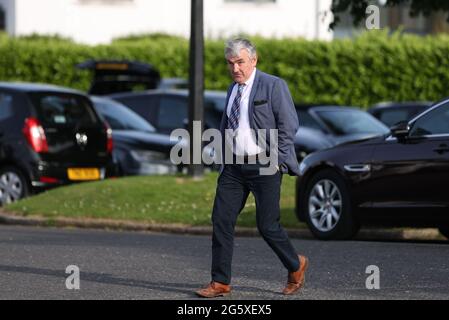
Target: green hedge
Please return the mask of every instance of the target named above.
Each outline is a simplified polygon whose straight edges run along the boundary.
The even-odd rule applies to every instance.
[[[436,100],[449,95],[449,36],[421,37],[396,33],[389,36],[388,31],[369,31],[353,39],[335,40],[331,42],[311,41],[300,39],[266,39],[257,37],[253,38],[259,53],[259,68],[266,72],[280,76],[286,80],[296,101],[304,103],[329,103],[365,106],[384,100]],[[89,46],[74,43],[68,40],[48,37],[33,37],[22,39],[12,39],[0,34],[0,80],[7,81],[14,80],[53,83],[85,90],[89,87],[90,76],[88,72],[76,70],[73,65],[90,58],[135,59],[151,63],[159,69],[163,77],[188,77],[188,40],[165,35],[147,36],[133,36],[114,41],[111,45]],[[206,44],[205,61],[206,88],[222,90],[226,89],[230,81],[223,55],[224,40],[208,40]]]

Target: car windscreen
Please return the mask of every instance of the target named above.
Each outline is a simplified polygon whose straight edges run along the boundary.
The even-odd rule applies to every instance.
[[[31,100],[37,113],[37,117],[44,127],[61,126],[68,126],[93,125],[97,124],[99,120],[94,111],[88,99],[74,94],[54,93],[30,93]]]
[[[321,131],[322,131],[322,129],[315,119],[305,110],[298,110],[297,108],[297,113],[300,126],[301,126],[314,129]]]
[[[97,110],[108,123],[113,130],[132,130],[139,131],[154,132],[156,129],[143,118],[128,108],[116,102],[104,99],[93,99],[94,105]]]
[[[315,111],[319,117],[332,132],[337,135],[343,135],[365,133],[384,135],[389,133],[389,129],[371,115],[363,111],[343,109],[341,110],[329,110]]]

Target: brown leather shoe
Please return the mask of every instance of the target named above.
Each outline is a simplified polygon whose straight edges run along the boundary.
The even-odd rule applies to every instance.
[[[230,294],[231,290],[231,289],[230,285],[226,285],[221,283],[212,281],[213,282],[210,282],[208,286],[195,292],[198,296],[206,298],[213,298],[221,296],[226,296]]]
[[[286,286],[283,291],[283,294],[288,295],[290,295],[296,292],[303,287],[305,280],[305,273],[308,267],[309,262],[307,257],[298,255],[299,260],[300,264],[300,268],[296,271],[294,272],[290,272],[288,275],[288,281]]]

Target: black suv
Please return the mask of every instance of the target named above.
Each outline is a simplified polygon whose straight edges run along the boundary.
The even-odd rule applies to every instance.
[[[95,180],[103,179],[114,172],[111,154],[113,145],[111,131],[107,124],[101,120],[95,111],[89,98],[80,92],[55,86],[23,83],[0,83],[0,205],[15,201],[41,189],[78,181]]]

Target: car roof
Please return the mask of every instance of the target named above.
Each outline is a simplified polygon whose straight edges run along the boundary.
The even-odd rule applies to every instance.
[[[330,106],[332,105],[322,104],[307,104],[299,103],[295,103],[295,107],[296,109],[307,110],[313,107],[324,106]]]
[[[32,83],[22,82],[0,82],[0,89],[7,89],[12,91],[23,92],[48,92],[48,91],[52,92],[56,92],[76,94],[86,95],[80,91],[73,89],[68,88],[54,85],[50,84]]]
[[[112,94],[106,96],[113,98],[119,98],[137,96],[153,95],[160,94],[165,94],[176,95],[184,97],[188,97],[188,90],[184,89],[155,89],[153,90],[149,90],[137,92],[127,92]],[[225,91],[205,90],[205,96],[213,98],[226,98],[227,93]]]
[[[162,78],[161,81],[161,83],[166,84],[188,84],[188,81],[186,79],[182,78]]]
[[[106,96],[107,97],[103,96],[89,95],[89,97],[92,101],[105,102],[111,102],[119,104],[121,104],[121,103]]]
[[[114,73],[124,74],[143,75],[155,75],[159,76],[159,73],[153,65],[146,63],[138,61],[124,60],[97,60],[91,59],[78,64],[75,67],[79,69],[83,69],[92,70],[98,73],[107,73],[105,74]]]
[[[395,107],[403,108],[414,107],[429,107],[434,104],[432,103],[434,102],[426,101],[408,101],[394,102],[391,101],[387,102],[382,102],[374,105],[368,110],[374,110],[385,109]]]
[[[353,111],[361,111],[360,107],[354,106],[348,106],[328,105],[298,105],[300,106],[296,105],[295,106],[297,110],[301,110],[308,111],[306,110],[317,111],[342,111],[346,110]]]

